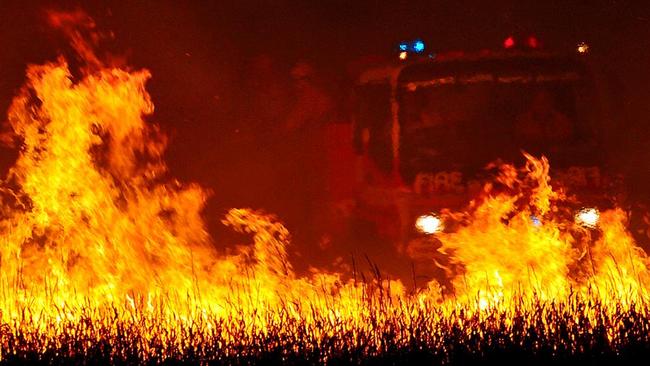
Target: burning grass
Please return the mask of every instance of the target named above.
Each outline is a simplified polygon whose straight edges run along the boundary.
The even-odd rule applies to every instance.
[[[648,354],[650,261],[626,230],[626,214],[616,208],[589,214],[590,227],[578,224],[564,207],[572,200],[560,189],[551,185],[548,161],[528,156],[526,166],[498,165],[498,174],[464,212],[442,212],[440,218],[451,223],[425,242],[446,258],[447,288],[434,279],[423,288],[409,291],[400,281],[383,279],[377,274],[358,281],[349,274],[314,269],[308,277],[295,274],[288,257],[289,233],[274,217],[246,209],[232,209],[223,222],[235,230],[251,234],[252,242],[220,253],[207,233],[201,212],[209,193],[197,185],[183,184],[170,177],[163,159],[167,139],[146,118],[154,109],[145,87],[150,73],[104,66],[69,23],[85,17],[77,12],[73,17],[50,13],[54,23],[72,32],[74,45],[88,65],[74,78],[65,60],[28,67],[27,80],[10,107],[7,119],[20,155],[0,186],[0,358],[7,363],[154,363],[184,361],[195,363],[402,363],[424,361],[450,364],[511,358],[540,363],[562,360],[604,362]],[[81,24],[93,28],[92,20]]]
[[[345,363],[360,364],[429,362],[447,364],[464,364],[468,362],[513,361],[544,363],[565,361],[606,364],[616,361],[631,361],[650,352],[650,324],[647,304],[613,308],[603,304],[573,296],[562,302],[546,302],[522,303],[514,307],[479,310],[459,306],[451,308],[432,304],[399,303],[366,301],[365,316],[352,319],[338,316],[336,310],[325,312],[310,307],[310,319],[293,316],[290,306],[245,315],[247,310],[233,311],[225,318],[206,312],[192,318],[162,318],[157,314],[134,308],[77,309],[78,315],[71,318],[69,312],[61,311],[62,320],[34,323],[29,316],[15,319],[3,325],[1,349],[5,363],[21,363],[32,361],[63,364],[76,363],[150,363],[173,362],[240,364],[259,363],[338,364]],[[256,328],[255,323],[265,324]]]

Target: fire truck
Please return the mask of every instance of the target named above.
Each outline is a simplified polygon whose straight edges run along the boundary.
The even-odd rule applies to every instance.
[[[487,164],[498,160],[516,163],[523,162],[522,151],[549,158],[553,182],[559,182],[573,192],[579,192],[582,207],[613,206],[612,200],[620,199],[618,174],[610,170],[604,136],[609,113],[601,102],[599,81],[590,63],[588,45],[582,42],[568,52],[553,52],[541,49],[535,36],[520,40],[508,36],[499,50],[429,53],[421,39],[400,44],[395,59],[382,65],[373,65],[361,73],[355,90],[354,117],[354,146],[359,158],[359,188],[356,193],[355,215],[374,224],[381,235],[402,246],[417,235],[431,234],[442,228],[436,213],[442,209],[462,209],[480,190],[489,173],[484,169]],[[596,211],[588,211],[588,219],[593,218]]]

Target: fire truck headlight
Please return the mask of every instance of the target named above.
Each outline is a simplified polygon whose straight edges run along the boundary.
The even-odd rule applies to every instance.
[[[444,227],[443,223],[439,216],[432,213],[428,214],[422,215],[416,219],[415,224],[416,229],[420,232],[425,234],[430,235],[438,233],[442,231]]]
[[[597,228],[600,216],[598,209],[594,208],[584,208],[580,210],[575,214],[575,222],[579,225],[588,228],[592,229]]]

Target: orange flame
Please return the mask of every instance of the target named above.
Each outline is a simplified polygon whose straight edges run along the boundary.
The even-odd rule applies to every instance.
[[[73,30],[74,47],[97,69],[87,69],[81,79],[74,81],[66,61],[28,66],[26,82],[9,109],[8,122],[20,142],[20,156],[2,183],[2,213],[0,221],[0,305],[3,323],[20,317],[29,319],[29,324],[55,324],[88,316],[88,309],[97,309],[94,315],[117,308],[121,318],[153,316],[169,328],[207,316],[245,320],[235,324],[244,333],[254,332],[279,319],[294,318],[313,322],[324,317],[344,330],[364,329],[385,322],[396,314],[411,319],[433,306],[448,315],[460,306],[479,311],[495,307],[506,309],[536,301],[566,302],[573,295],[596,299],[613,306],[645,302],[650,279],[648,258],[626,231],[624,214],[619,208],[602,212],[597,231],[567,222],[558,206],[567,198],[551,186],[548,161],[527,155],[527,164],[521,169],[502,163],[497,182],[485,186],[482,196],[473,201],[465,213],[449,213],[446,218],[465,218],[456,231],[436,234],[441,243],[440,252],[461,270],[450,272],[453,293],[442,296],[440,284],[435,279],[413,296],[401,282],[377,278],[363,282],[345,279],[346,275],[316,270],[307,278],[295,275],[287,253],[289,234],[284,226],[269,215],[245,209],[232,209],[223,222],[238,231],[253,234],[253,245],[240,247],[228,255],[216,251],[200,214],[209,194],[196,184],[183,184],[169,177],[162,157],[167,142],[156,126],[144,120],[155,109],[145,88],[150,72],[104,67]],[[80,16],[53,16],[53,24],[62,26]],[[541,218],[541,225],[533,225],[531,215]]]

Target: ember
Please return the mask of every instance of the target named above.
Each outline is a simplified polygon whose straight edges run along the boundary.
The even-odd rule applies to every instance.
[[[445,266],[447,286],[438,278],[414,289],[399,280],[348,273],[334,273],[316,268],[304,276],[294,271],[288,251],[290,233],[275,216],[249,209],[232,209],[222,222],[234,230],[252,235],[252,243],[225,254],[216,250],[201,215],[209,192],[198,185],[179,182],[170,176],[162,157],[168,142],[156,125],[145,120],[155,109],[145,86],[151,75],[147,70],[136,71],[104,65],[79,38],[74,44],[88,63],[77,79],[65,58],[27,68],[27,80],[9,108],[8,121],[20,147],[19,157],[2,183],[2,214],[0,223],[1,289],[0,357],[6,362],[91,363],[156,363],[177,361],[231,363],[406,363],[420,361],[451,363],[513,359],[540,362],[574,361],[607,362],[650,352],[650,321],[648,299],[650,261],[626,229],[627,216],[621,208],[581,210],[575,218],[565,191],[552,186],[547,158],[526,155],[524,167],[501,163],[494,181],[487,183],[465,210],[422,217],[418,224],[449,263]]]

